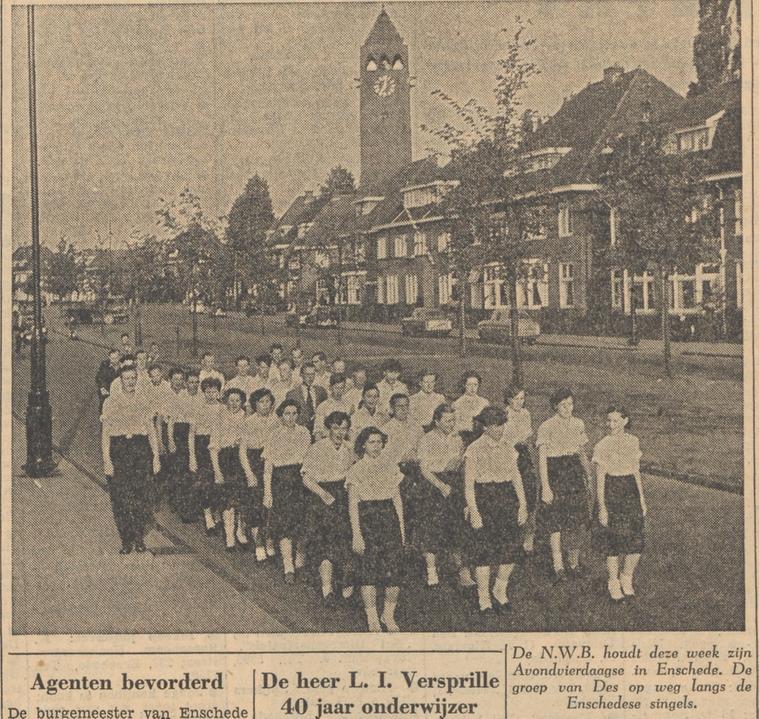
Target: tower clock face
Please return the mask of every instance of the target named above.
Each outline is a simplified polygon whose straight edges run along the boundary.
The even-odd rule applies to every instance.
[[[377,79],[373,85],[373,91],[380,97],[388,97],[392,95],[396,88],[396,80],[387,74],[383,74]]]

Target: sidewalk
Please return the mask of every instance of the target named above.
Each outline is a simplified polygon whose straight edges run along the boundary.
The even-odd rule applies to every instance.
[[[102,633],[275,632],[288,630],[253,601],[253,596],[242,592],[198,561],[188,546],[172,542],[164,533],[153,529],[146,539],[148,553],[121,556],[107,492],[91,478],[61,458],[57,477],[32,479],[24,475],[20,467],[25,457],[25,434],[22,422],[13,420],[13,467],[12,558],[13,610],[12,627],[14,634]]]

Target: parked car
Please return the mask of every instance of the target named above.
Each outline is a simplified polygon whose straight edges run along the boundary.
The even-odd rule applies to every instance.
[[[444,337],[449,336],[453,328],[452,322],[443,311],[437,308],[414,308],[412,315],[401,320],[401,334],[408,336]]]
[[[300,314],[296,312],[291,312],[286,315],[285,322],[286,326],[291,327],[299,326],[304,327],[313,327],[328,328],[337,326],[337,317],[335,309],[329,306],[320,305],[313,308],[307,313]]]
[[[66,310],[63,322],[67,325],[101,325],[124,324],[128,322],[130,316],[125,306],[121,304],[113,304],[107,303],[104,305],[92,303],[83,303],[69,306]]]
[[[269,303],[260,304],[252,302],[248,302],[245,306],[244,311],[247,317],[257,316],[262,314],[270,316],[276,314],[280,309],[277,304]]]
[[[207,310],[205,303],[199,301],[195,303],[190,302],[189,310],[190,314],[196,313],[197,314],[206,314]]]
[[[480,339],[487,342],[506,343],[510,342],[511,332],[511,324],[510,309],[495,309],[489,319],[479,322],[477,328]],[[540,324],[533,319],[527,311],[520,310],[518,314],[518,336],[523,343],[534,344],[540,334]]]

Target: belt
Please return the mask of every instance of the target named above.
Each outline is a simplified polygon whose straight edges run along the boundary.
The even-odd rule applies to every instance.
[[[131,439],[137,437],[143,437],[147,438],[147,435],[143,433],[138,433],[136,434],[129,434],[111,435],[112,438],[118,438]]]

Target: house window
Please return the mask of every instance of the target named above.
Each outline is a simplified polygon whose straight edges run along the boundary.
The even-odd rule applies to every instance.
[[[357,275],[348,275],[346,279],[346,302],[350,305],[357,305],[361,303],[361,286],[359,278]]]
[[[500,267],[496,264],[492,264],[485,267],[483,275],[485,292],[484,298],[485,304],[485,309],[494,309],[503,306],[508,306],[509,302],[508,291],[508,286],[501,276],[500,271]]]
[[[417,230],[414,234],[414,256],[423,256],[427,254],[426,233],[423,231]]]
[[[527,278],[521,281],[520,306],[531,308],[540,308],[548,305],[548,264],[536,259],[527,261],[529,265]]]
[[[614,247],[617,243],[617,216],[615,208],[610,208],[609,215],[610,241],[610,246]]]
[[[452,285],[453,287],[452,277],[449,273],[444,275],[440,275],[438,281],[438,290],[439,304],[443,305],[452,303]]]
[[[382,236],[377,238],[377,259],[385,259],[387,256],[387,241],[386,237]]]
[[[398,275],[388,275],[386,278],[386,295],[385,299],[387,304],[398,304],[399,300],[398,285]]]
[[[684,152],[697,151],[709,149],[710,145],[709,131],[708,128],[698,128],[698,129],[686,131],[678,134],[678,152]]]
[[[645,311],[649,311],[654,310],[656,305],[654,287],[655,280],[654,276],[647,272],[644,272],[643,275],[635,275],[633,286],[635,292],[636,304],[636,308]]]
[[[622,269],[614,269],[611,273],[611,303],[613,308],[624,309],[623,305],[624,289],[624,275]]]
[[[450,243],[450,233],[444,232],[439,235],[437,239],[437,251],[443,253],[447,251]]]
[[[384,276],[379,276],[377,280],[377,304],[386,304],[386,285]]]
[[[742,189],[739,188],[735,190],[734,199],[734,211],[735,219],[734,232],[736,236],[742,236],[742,214],[743,210],[742,205]]]
[[[405,257],[407,254],[407,239],[406,235],[400,235],[395,237],[394,242],[394,257]]]
[[[416,274],[410,274],[405,276],[405,300],[407,305],[415,305],[418,300],[418,280]]]
[[[573,307],[575,302],[574,291],[574,267],[572,263],[560,263],[560,307],[565,308]]]
[[[736,262],[736,305],[737,309],[742,309],[743,301],[743,289],[742,266],[742,262],[738,261],[740,262]]]
[[[572,227],[572,218],[571,211],[569,206],[563,206],[559,208],[558,231],[559,237],[566,237],[571,235],[573,230]]]

